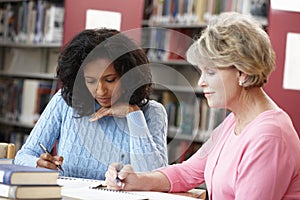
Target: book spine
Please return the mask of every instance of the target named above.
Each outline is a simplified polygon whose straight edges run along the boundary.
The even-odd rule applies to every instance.
[[[11,182],[12,172],[8,171],[2,171],[4,170],[0,171],[0,183],[2,183],[7,185],[11,185]]]
[[[3,186],[0,187],[0,196],[3,197],[11,198],[15,198],[14,193],[15,195],[15,189],[16,189],[15,187],[11,187],[3,185]]]
[[[10,198],[14,199],[18,198],[17,195],[17,186],[9,186],[8,189],[7,197]]]

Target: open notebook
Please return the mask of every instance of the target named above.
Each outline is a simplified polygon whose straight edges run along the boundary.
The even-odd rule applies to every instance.
[[[62,196],[66,197],[77,198],[75,199],[103,200],[113,199],[114,200],[159,200],[163,199],[174,200],[195,200],[195,198],[184,196],[168,193],[157,192],[133,191],[120,191],[110,190],[105,188],[105,182],[100,180],[83,179],[79,178],[67,177],[60,177],[58,180],[58,184],[62,186]]]
[[[78,178],[68,177],[59,177],[57,183],[62,186],[62,196],[74,198],[78,199],[101,200],[101,199],[105,200],[109,199],[118,200],[128,200],[126,199],[138,200],[149,199],[147,198],[146,198],[142,195],[135,194],[130,192],[118,191],[105,189],[105,182],[100,180],[95,180]]]

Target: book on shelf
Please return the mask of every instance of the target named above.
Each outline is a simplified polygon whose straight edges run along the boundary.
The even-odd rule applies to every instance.
[[[0,183],[8,185],[57,185],[57,180],[59,173],[58,171],[44,168],[39,168],[27,166],[17,165],[14,164],[10,165],[6,164],[0,164]]]
[[[1,95],[0,102],[0,116],[2,119],[13,120],[18,120],[18,119],[20,112],[20,105],[19,105],[21,97],[22,91],[22,81],[14,79],[1,79],[0,82],[0,97]]]
[[[44,39],[46,43],[61,43],[63,38],[63,32],[64,12],[64,7],[61,5],[57,4],[51,4],[50,7],[46,8],[45,15],[44,34]]]
[[[45,12],[46,2],[42,0],[37,0],[36,5],[36,17],[34,31],[34,35],[33,42],[35,43],[39,43],[43,42],[43,28],[44,24]]]
[[[31,1],[28,2],[27,11],[28,16],[27,29],[27,43],[33,43],[34,39],[35,30],[36,20],[37,11],[35,7],[35,2]]]
[[[35,108],[34,115],[36,118],[34,122],[36,122],[44,110],[48,103],[52,97],[57,91],[57,83],[56,81],[52,82],[46,81],[39,81],[39,85],[36,92],[38,93],[36,93],[35,104],[34,102]]]
[[[57,82],[26,79],[25,79],[23,84],[22,105],[21,113],[20,118],[20,122],[28,123],[30,124],[34,124],[38,119],[40,115],[43,111],[53,95],[57,90],[57,86],[55,83]]]
[[[62,197],[61,192],[61,186],[57,185],[12,185],[0,184],[0,197],[3,197],[13,199],[59,199]]]
[[[28,123],[32,124],[37,120],[37,116],[35,116],[35,106],[37,101],[36,98],[38,93],[37,93],[39,86],[39,80],[37,80],[25,79],[23,84],[22,101],[22,105],[20,118],[19,120],[24,123]]]

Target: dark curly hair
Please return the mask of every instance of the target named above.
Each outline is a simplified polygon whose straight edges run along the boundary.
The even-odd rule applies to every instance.
[[[67,104],[75,109],[80,116],[84,116],[92,114],[95,110],[95,99],[86,87],[83,74],[83,69],[86,64],[100,58],[104,58],[111,61],[116,71],[121,78],[122,92],[122,99],[127,101],[130,105],[136,105],[141,108],[149,102],[150,94],[152,91],[152,77],[148,59],[145,53],[133,40],[116,30],[103,28],[101,29],[90,29],[84,30],[75,36],[62,50],[58,58],[57,77],[62,83],[61,93],[63,98]],[[128,76],[122,76],[126,74],[131,74]]]

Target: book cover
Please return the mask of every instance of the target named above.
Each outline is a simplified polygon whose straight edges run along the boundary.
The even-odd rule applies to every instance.
[[[34,167],[10,164],[0,164],[0,183],[8,185],[55,185],[57,184],[57,180],[59,173],[58,171],[44,168],[38,168]]]
[[[31,186],[19,185],[10,185],[0,184],[0,196],[3,197],[15,199],[46,199],[61,198],[61,186],[57,185],[35,185]]]

